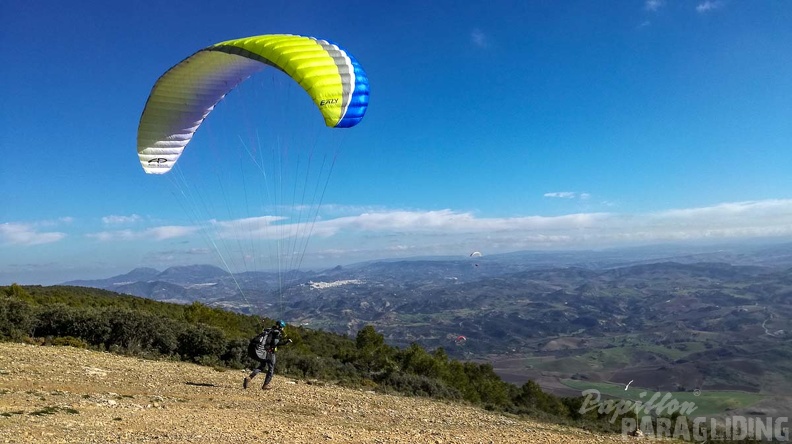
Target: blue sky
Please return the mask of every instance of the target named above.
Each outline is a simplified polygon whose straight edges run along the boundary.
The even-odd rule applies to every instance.
[[[792,3],[689,0],[669,1],[398,1],[58,2],[33,0],[0,4],[0,89],[3,102],[0,123],[0,283],[54,283],[77,278],[108,277],[142,265],[157,268],[189,263],[227,263],[231,269],[267,268],[265,260],[249,262],[234,255],[263,255],[264,246],[236,253],[224,229],[233,226],[237,233],[252,221],[269,215],[274,206],[260,201],[241,210],[236,187],[215,196],[217,180],[199,172],[222,152],[244,157],[244,134],[279,131],[295,144],[308,124],[302,96],[286,87],[279,97],[296,105],[280,108],[268,104],[266,117],[251,109],[277,74],[262,74],[259,86],[245,84],[209,117],[181,159],[188,186],[203,187],[201,204],[178,203],[179,184],[143,173],[135,152],[137,123],[152,85],[165,70],[201,48],[231,38],[277,33],[310,35],[335,41],[354,54],[369,74],[372,93],[368,111],[361,125],[332,136],[332,150],[339,154],[303,259],[303,268],[320,268],[379,258],[439,255],[465,256],[475,250],[488,254],[527,249],[589,249],[682,241],[789,240],[792,229]]]

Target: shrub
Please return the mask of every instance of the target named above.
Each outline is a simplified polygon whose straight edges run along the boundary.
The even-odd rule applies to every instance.
[[[56,346],[67,346],[79,348],[88,348],[89,344],[78,338],[70,336],[64,337],[57,337],[52,339],[51,345]]]
[[[16,299],[0,297],[0,338],[19,340],[27,336],[31,333],[35,320],[30,306],[26,302]]]
[[[378,382],[384,387],[390,388],[400,393],[418,396],[457,400],[462,398],[460,392],[444,384],[442,381],[421,375],[398,372],[390,374]]]
[[[184,358],[196,359],[205,356],[213,356],[218,357],[226,351],[226,340],[223,331],[218,328],[202,324],[190,325],[178,335],[178,352]]]

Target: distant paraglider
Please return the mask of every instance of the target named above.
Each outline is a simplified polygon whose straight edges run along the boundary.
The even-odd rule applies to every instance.
[[[469,257],[474,258],[482,257],[482,253],[478,251],[473,251],[469,256]],[[477,263],[475,263],[475,267],[477,267],[480,265]]]
[[[467,340],[466,336],[460,335],[456,337],[455,341],[455,345],[458,346],[464,346]]]

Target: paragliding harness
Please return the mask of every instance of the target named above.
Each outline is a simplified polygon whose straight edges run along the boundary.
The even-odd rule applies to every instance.
[[[260,333],[250,340],[248,347],[248,354],[250,358],[257,360],[265,359],[267,355],[261,355],[258,353],[264,352],[264,353],[273,351],[274,347],[273,343],[275,338],[274,329],[268,328]]]

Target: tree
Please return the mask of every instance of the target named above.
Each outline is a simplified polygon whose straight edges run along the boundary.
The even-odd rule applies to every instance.
[[[21,286],[16,283],[12,283],[12,285],[4,289],[4,292],[7,297],[11,297],[15,298],[29,302],[31,298],[27,291]]]
[[[385,344],[384,337],[382,334],[378,333],[372,325],[367,325],[359,331],[356,337],[356,345],[357,349],[362,351],[367,350],[375,350],[381,347]]]
[[[21,339],[29,335],[32,331],[35,320],[31,308],[27,302],[13,298],[4,298],[0,300],[0,337],[15,339]]]
[[[370,374],[379,373],[387,373],[396,369],[396,365],[392,358],[393,353],[391,348],[385,344],[384,336],[376,331],[372,325],[367,325],[359,331],[356,337],[356,359],[358,363],[364,370]]]
[[[568,405],[564,403],[558,398],[542,391],[540,386],[535,381],[529,381],[522,385],[514,401],[518,406],[527,407],[532,407],[545,412],[561,416],[569,416],[569,410]]]
[[[190,326],[179,335],[178,342],[178,350],[182,357],[188,357],[197,360],[200,358],[206,357],[219,359],[226,352],[227,344],[223,331],[215,327],[203,324],[198,324]]]

